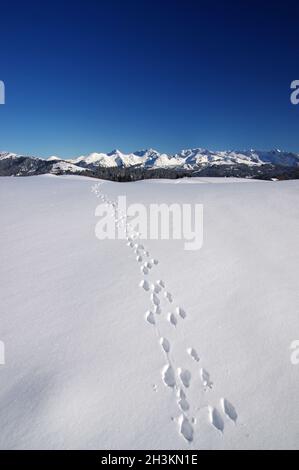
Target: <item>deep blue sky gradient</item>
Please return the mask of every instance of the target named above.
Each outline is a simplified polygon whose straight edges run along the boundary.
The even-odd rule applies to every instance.
[[[0,150],[44,156],[55,155],[69,157],[96,151],[109,151],[116,147],[126,152],[152,147],[164,152],[176,152],[183,148],[202,147],[213,149],[280,148],[299,152],[299,107],[290,104],[290,82],[299,78],[299,6],[295,2],[281,1],[280,5],[267,1],[155,1],[55,1],[36,2],[0,1],[0,79],[6,84],[6,104],[0,107]]]

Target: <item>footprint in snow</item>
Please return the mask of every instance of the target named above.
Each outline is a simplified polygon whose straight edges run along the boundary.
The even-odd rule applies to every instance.
[[[186,399],[186,395],[183,389],[182,388],[178,388],[178,389],[176,394],[179,399]]]
[[[158,305],[160,304],[160,301],[158,297],[155,293],[152,293],[151,296],[151,300],[153,304],[157,306]]]
[[[224,428],[224,422],[220,414],[217,409],[211,406],[209,406],[209,419],[211,424],[217,429],[222,432],[223,432]]]
[[[147,275],[148,275],[149,271],[148,270],[145,266],[141,266],[141,268],[140,269],[142,274]]]
[[[200,371],[200,377],[203,384],[206,387],[212,388],[212,382],[210,380],[210,374],[203,368],[201,368]]]
[[[165,284],[163,280],[158,280],[157,283],[161,288],[165,288]]]
[[[159,293],[161,289],[160,288],[158,285],[154,284],[152,284],[151,287],[151,291],[157,294]]]
[[[184,414],[181,414],[178,421],[179,425],[179,431],[182,435],[188,442],[192,442],[193,438],[193,430],[192,426]]]
[[[151,259],[151,263],[154,265],[158,265],[158,260],[156,259]]]
[[[149,291],[150,287],[149,284],[146,280],[142,280],[139,285],[142,288],[146,291]]]
[[[160,293],[162,288],[161,287],[157,282],[154,284],[154,286],[153,290],[157,293]]]
[[[179,399],[178,401],[178,405],[181,410],[181,411],[185,412],[189,410],[189,404],[187,400],[185,399]]]
[[[168,340],[166,338],[162,337],[160,339],[160,344],[164,352],[168,353],[170,350],[170,344]]]
[[[186,312],[180,307],[177,307],[176,309],[176,313],[183,319],[185,319],[187,315],[186,316]]]
[[[234,407],[227,399],[223,398],[221,398],[220,401],[221,407],[225,415],[230,419],[235,422],[236,422],[238,416],[236,411]]]
[[[199,362],[199,357],[195,349],[193,348],[189,348],[188,347],[187,352],[194,361]]]
[[[191,373],[187,369],[183,369],[179,368],[177,369],[178,375],[183,385],[187,388],[190,386],[191,377]]]
[[[172,298],[172,295],[168,292],[164,292],[164,296],[171,304],[173,300]]]
[[[142,258],[139,254],[136,258],[137,263],[138,262],[142,262]]]
[[[146,318],[147,322],[153,325],[155,325],[155,318],[153,312],[149,311],[147,311],[146,314]]]
[[[157,314],[161,314],[161,309],[159,305],[155,305],[154,308],[154,313]]]
[[[177,324],[177,320],[176,316],[172,313],[169,313],[168,316],[168,321],[174,326],[178,325]]]
[[[172,367],[168,364],[164,366],[162,370],[162,379],[166,386],[173,388],[176,384],[174,371],[173,371]]]
[[[178,404],[178,405],[183,412],[188,411],[189,409],[189,404],[186,398],[186,395],[183,389],[179,388],[177,392]]]

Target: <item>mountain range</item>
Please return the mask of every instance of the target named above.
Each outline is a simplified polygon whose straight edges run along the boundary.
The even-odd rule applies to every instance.
[[[276,149],[268,151],[249,150],[245,151],[211,151],[206,149],[196,148],[184,150],[174,155],[159,152],[153,149],[142,150],[127,154],[117,150],[107,153],[93,153],[73,159],[65,159],[55,156],[45,159],[37,157],[20,155],[8,152],[0,152],[0,176],[29,176],[48,173],[57,175],[66,174],[74,174],[118,181],[126,181],[150,178],[175,178],[187,176],[227,176],[269,179],[284,179],[299,178],[299,154],[291,152],[286,152]]]

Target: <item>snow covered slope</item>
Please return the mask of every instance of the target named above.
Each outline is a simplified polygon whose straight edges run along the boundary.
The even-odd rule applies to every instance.
[[[298,281],[299,182],[245,182],[241,180],[202,179],[125,183],[103,182],[97,198],[90,190],[96,180],[72,176],[37,176],[33,178],[0,178],[1,249],[0,290],[1,295],[0,336],[6,347],[6,364],[0,366],[0,449],[137,449],[298,448],[299,412],[297,404],[299,367],[290,363],[290,343],[299,336]],[[183,241],[128,241],[119,240],[99,241],[95,236],[95,208],[102,199],[108,204],[124,193],[129,202],[204,203],[204,243],[201,250],[188,252],[183,250]],[[154,296],[140,285],[142,279],[159,286]],[[161,313],[150,316],[145,312],[154,308],[152,301],[160,303]],[[140,269],[145,261],[150,263],[149,274],[143,275]]]

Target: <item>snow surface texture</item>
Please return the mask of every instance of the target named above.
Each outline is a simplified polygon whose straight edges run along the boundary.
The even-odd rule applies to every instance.
[[[0,367],[0,448],[5,449],[184,449],[298,448],[299,411],[297,404],[299,368],[291,364],[289,345],[299,335],[298,296],[298,279],[299,181],[277,182],[245,182],[241,180],[202,179],[129,183],[105,182],[91,190],[94,180],[77,177],[36,176],[24,179],[0,178],[0,212],[2,221],[0,286],[1,292],[0,337],[6,348],[6,364]],[[111,206],[124,193],[129,203],[204,203],[204,243],[201,251],[183,251],[183,241],[162,241],[140,240],[127,219],[114,212],[116,224],[126,224],[129,231],[127,240],[98,240],[95,236],[95,208],[99,201]]]

